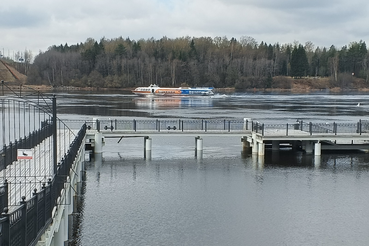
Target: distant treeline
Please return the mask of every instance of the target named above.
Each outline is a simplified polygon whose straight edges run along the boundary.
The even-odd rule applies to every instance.
[[[273,45],[263,42],[259,44],[251,37],[243,37],[238,40],[234,38],[218,37],[213,38],[207,37],[194,38],[186,37],[171,39],[164,37],[158,40],[152,39],[136,41],[121,37],[109,40],[104,38],[99,41],[89,39],[81,44],[52,46],[48,50],[37,55],[27,72],[28,84],[60,86],[120,88],[156,84],[163,86],[203,86],[247,88],[279,88],[288,89],[289,84],[275,78],[279,76],[290,76],[295,78],[310,77],[330,77],[330,87],[343,87],[348,86],[347,78],[352,77],[361,78],[368,82],[369,78],[369,57],[366,45],[364,41],[354,42],[339,49],[332,45],[328,48],[314,47],[313,43],[308,42],[303,45],[298,43],[281,45],[277,43]]]

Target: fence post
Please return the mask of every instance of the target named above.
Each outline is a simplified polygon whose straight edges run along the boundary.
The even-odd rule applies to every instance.
[[[264,136],[264,122],[262,125],[262,136]]]
[[[100,120],[96,119],[96,123],[97,131],[100,132]]]
[[[288,128],[289,126],[287,122],[286,127],[286,136],[288,136]]]
[[[1,237],[0,235],[1,240],[0,241],[0,245],[10,245],[10,223],[9,219],[10,215],[8,213],[8,207],[5,207],[1,215],[0,221],[0,225],[1,225],[0,229]]]
[[[53,95],[52,102],[52,111],[53,132],[53,170],[54,175],[56,174],[57,170],[57,148],[58,150],[57,141],[57,114],[56,101],[56,97],[57,96]]]
[[[137,120],[133,119],[133,129],[136,133],[136,121]]]
[[[359,123],[359,132],[361,136],[362,133],[362,122],[360,118]]]
[[[231,128],[231,123],[229,119],[228,121],[228,132],[230,132]]]
[[[183,119],[181,122],[181,129],[183,133]]]
[[[336,136],[337,134],[337,123],[333,122],[333,131]]]
[[[35,188],[32,194],[35,198],[36,196],[35,203],[35,208],[36,214],[36,218],[40,218],[39,211],[39,197],[37,193],[37,189]],[[39,219],[36,219],[34,222],[34,223],[36,234],[38,234],[39,226]]]
[[[312,122],[309,122],[309,130],[311,136],[312,134]]]
[[[205,120],[205,132],[207,132],[207,120]]]
[[[23,226],[22,244],[25,245],[26,245],[27,231],[27,202],[25,201],[26,197],[24,196],[22,196],[22,201],[20,201],[22,213],[21,218],[21,223]]]
[[[11,141],[9,144],[9,152],[10,156],[9,157],[11,158],[8,159],[10,164],[13,162],[13,157],[14,159],[13,154],[13,144]]]
[[[301,120],[300,123],[300,130],[303,131],[303,120]]]

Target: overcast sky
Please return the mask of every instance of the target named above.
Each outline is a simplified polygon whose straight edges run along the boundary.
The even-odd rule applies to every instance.
[[[88,38],[99,40],[103,37],[110,39],[121,37],[134,40],[154,38],[159,39],[163,37],[174,38],[187,36],[192,37],[225,37],[238,39],[243,36],[251,36],[259,43],[263,41],[269,44],[278,43],[282,44],[298,42],[303,44],[309,40],[316,46],[329,48],[332,44],[339,48],[351,42],[369,41],[369,1],[365,0],[268,0],[99,0],[12,0],[0,5],[0,51],[6,56],[12,56],[14,52],[28,50],[35,56],[41,51],[45,51],[52,45],[66,44],[70,45],[83,42]]]

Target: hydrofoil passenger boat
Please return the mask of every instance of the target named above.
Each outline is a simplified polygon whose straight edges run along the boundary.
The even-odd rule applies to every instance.
[[[152,96],[152,95],[163,96],[209,96],[214,95],[213,89],[215,88],[211,87],[180,87],[176,88],[164,87],[160,87],[154,84],[149,85],[151,86],[145,87],[138,87],[134,90],[132,92],[137,95]]]

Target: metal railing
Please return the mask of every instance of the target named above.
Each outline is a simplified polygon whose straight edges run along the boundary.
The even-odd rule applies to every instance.
[[[41,191],[34,190],[33,197],[26,201],[24,196],[21,202],[20,200],[20,206],[15,210],[10,213],[7,206],[8,188],[7,180],[4,184],[4,186],[0,187],[0,208],[3,211],[0,217],[0,245],[13,245],[17,246],[30,245],[35,245],[38,239],[52,221],[52,210],[57,204],[57,200],[60,195],[63,188],[64,188],[64,184],[80,148],[84,148],[82,142],[85,136],[87,127],[85,123],[78,133],[76,137],[70,146],[70,150],[65,154],[62,160],[58,163],[58,167],[56,175],[46,183],[43,183]]]
[[[355,123],[338,123],[334,122],[330,123],[316,123],[299,121],[295,123],[289,124],[290,123],[282,124],[266,124],[258,122],[252,122],[252,131],[260,134],[263,136],[275,134],[276,131],[283,132],[285,136],[290,136],[299,132],[304,132],[310,135],[325,134],[335,135],[340,134],[356,134],[361,135],[365,133],[369,133],[369,121],[365,120],[360,120]]]
[[[168,130],[181,132],[190,131],[222,131],[227,132],[248,130],[251,129],[251,121],[244,119],[134,119],[130,120],[108,119],[96,119],[91,121],[87,121],[86,123],[89,130],[106,131],[155,131],[159,132]],[[65,120],[64,122],[71,128],[80,125],[82,121],[71,121]]]
[[[3,174],[1,178],[4,185],[0,187],[0,245],[34,245],[51,221],[53,208],[57,205],[57,200],[61,193],[72,165],[79,150],[84,147],[82,142],[85,136],[87,128],[86,124],[81,124],[75,129],[80,129],[77,135],[56,117],[56,98],[45,98],[38,92],[27,96],[27,98],[21,97],[21,88],[18,94],[13,91],[2,81],[1,85],[2,93],[0,97],[0,140],[0,170]],[[34,163],[39,162],[43,169],[47,165],[50,170],[42,173],[31,174],[31,171],[24,172],[26,166],[17,160],[17,150],[43,147],[42,151],[38,150]],[[25,176],[15,175],[10,170],[23,170]],[[4,98],[4,87],[10,89]],[[25,179],[30,190],[26,192],[24,188],[26,184]],[[73,142],[69,141],[70,137],[75,137]],[[15,94],[15,98],[9,97],[10,94]],[[40,171],[34,167],[32,172]]]

